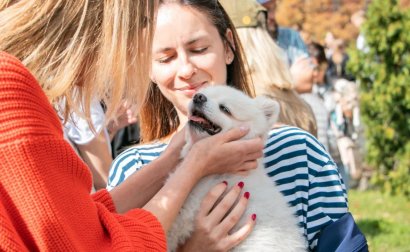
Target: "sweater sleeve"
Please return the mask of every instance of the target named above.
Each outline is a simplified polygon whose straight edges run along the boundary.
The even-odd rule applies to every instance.
[[[1,201],[0,228],[8,230],[7,242],[33,250],[48,251],[52,250],[65,251],[166,251],[166,241],[164,231],[156,218],[150,213],[141,209],[135,209],[123,215],[117,214],[111,196],[106,190],[102,190],[91,196],[89,193],[92,181],[90,171],[78,157],[69,144],[64,140],[60,122],[43,91],[35,79],[16,58],[0,52],[0,156],[2,157],[0,178],[1,184],[0,191]]]

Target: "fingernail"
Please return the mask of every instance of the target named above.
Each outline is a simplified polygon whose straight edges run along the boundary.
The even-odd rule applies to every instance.
[[[244,186],[244,181],[243,183],[242,181],[238,183],[238,186],[242,189]]]
[[[227,181],[223,181],[222,183],[225,183],[223,184],[228,185]]]
[[[249,127],[247,126],[240,126],[240,130],[243,131],[248,131],[249,129]]]
[[[252,216],[251,217],[254,222],[256,219],[256,214],[252,214]]]
[[[250,194],[249,192],[245,192],[244,195],[244,196],[247,200],[248,198],[249,200]]]

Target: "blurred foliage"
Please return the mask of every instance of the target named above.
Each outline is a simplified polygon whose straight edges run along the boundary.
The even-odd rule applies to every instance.
[[[368,0],[345,0],[341,1],[329,0],[317,0],[313,1],[299,0],[287,0],[279,2],[276,17],[278,23],[283,26],[301,29],[306,33],[310,35],[313,41],[323,42],[326,33],[330,31],[336,38],[340,38],[348,42],[354,40],[357,36],[359,31],[350,21],[352,14],[359,10],[364,9]]]
[[[359,81],[361,89],[361,110],[363,120],[366,126],[367,152],[367,160],[371,166],[375,167],[377,171],[373,181],[387,191],[394,194],[396,193],[404,195],[410,200],[410,31],[410,10],[401,6],[397,0],[373,0],[369,7],[363,29],[363,33],[368,47],[365,51],[353,50],[349,52],[350,57],[349,68]]]

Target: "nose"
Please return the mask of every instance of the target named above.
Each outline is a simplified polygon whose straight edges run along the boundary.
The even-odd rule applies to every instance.
[[[207,100],[206,96],[200,93],[198,93],[194,95],[193,99],[193,103],[196,105],[203,105]]]
[[[195,66],[188,60],[190,59],[183,59],[180,64],[181,64],[178,71],[178,76],[183,79],[189,79],[195,74],[196,70]]]

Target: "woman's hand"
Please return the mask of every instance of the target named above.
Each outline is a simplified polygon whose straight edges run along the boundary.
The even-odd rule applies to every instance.
[[[113,138],[119,130],[132,124],[136,123],[138,120],[137,114],[135,112],[136,109],[132,105],[125,101],[118,110],[116,119],[113,119],[108,122],[106,126],[112,141]]]
[[[173,135],[167,147],[162,155],[167,156],[169,158],[173,157],[178,159],[179,161],[182,149],[186,142],[185,137],[185,131],[186,127],[184,126],[183,128],[174,134]]]
[[[199,167],[202,176],[201,177],[217,173],[217,174],[228,173],[241,173],[245,174],[250,170],[257,168],[257,159],[262,157],[264,144],[261,138],[257,138],[246,140],[238,140],[248,133],[249,129],[241,127],[243,128],[235,128],[224,133],[217,134],[213,136],[203,139],[195,143],[192,147],[185,159],[190,158],[194,158],[197,164],[201,164]]]
[[[234,186],[226,195],[222,197],[227,188],[226,182],[219,184],[210,190],[203,200],[195,221],[195,229],[190,239],[183,245],[179,248],[178,252],[187,251],[227,251],[238,245],[241,242],[250,234],[255,224],[256,215],[249,216],[246,224],[233,233],[229,233],[237,223],[243,214],[246,208],[250,194],[249,192],[241,193],[244,184],[241,182]],[[239,197],[238,203],[234,205],[238,198]]]

